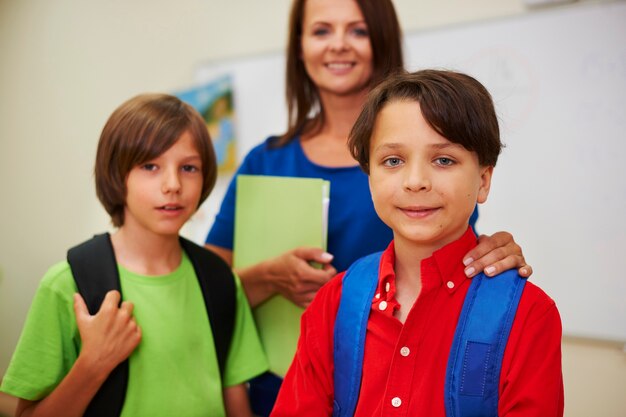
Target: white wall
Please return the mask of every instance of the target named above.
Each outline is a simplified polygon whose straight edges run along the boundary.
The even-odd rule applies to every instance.
[[[5,370],[39,279],[51,264],[63,258],[67,247],[108,226],[108,219],[96,200],[92,182],[92,166],[98,136],[107,117],[116,106],[129,97],[142,91],[175,91],[192,83],[198,65],[213,60],[282,50],[284,44],[289,0],[181,0],[174,2],[162,0],[92,1],[66,0],[0,0],[0,213],[0,375]],[[619,346],[566,338],[564,342],[564,372],[566,388],[566,416],[626,416],[626,356]],[[405,31],[528,12],[520,0],[478,0],[470,2],[459,0],[395,0]]]

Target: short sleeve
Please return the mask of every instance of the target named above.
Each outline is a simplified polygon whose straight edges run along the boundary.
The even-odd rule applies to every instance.
[[[79,349],[79,337],[73,310],[73,294],[76,290],[69,266],[65,261],[52,267],[45,275],[35,295],[17,346],[2,382],[1,390],[11,395],[28,400],[36,401],[48,395],[61,381],[69,371],[77,358]]]
[[[230,349],[227,360],[225,374],[223,380],[224,386],[233,386],[244,382],[268,370],[268,363],[260,342],[250,308],[246,297],[243,291],[239,278],[235,276],[236,284],[236,297],[237,307],[232,340]]]
[[[238,175],[243,174],[257,174],[253,168],[254,162],[259,148],[257,147],[249,152],[233,177],[228,187],[219,210],[208,234],[205,243],[232,250],[233,248],[235,211],[236,193],[236,184]]]

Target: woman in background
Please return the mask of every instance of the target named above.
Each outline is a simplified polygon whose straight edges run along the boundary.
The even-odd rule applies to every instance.
[[[331,182],[328,230],[328,253],[318,248],[298,247],[276,257],[237,271],[252,306],[257,306],[278,293],[299,306],[306,307],[320,287],[339,271],[343,271],[356,259],[373,252],[384,250],[392,238],[391,230],[378,219],[372,204],[367,178],[351,155],[346,144],[349,133],[371,88],[391,73],[403,68],[401,31],[391,0],[294,0],[291,11],[286,66],[286,92],[289,125],[285,133],[277,137],[271,137],[250,151],[240,166],[227,191],[219,212],[206,240],[206,245],[232,265],[236,186],[236,176],[240,174],[322,178]],[[465,256],[466,274],[472,276],[483,270],[492,275],[517,266],[523,276],[529,276],[533,270],[526,264],[520,249],[509,233],[500,232],[488,237],[481,237],[479,245]],[[251,400],[256,415],[269,415],[282,380],[280,376],[269,373],[251,381]],[[281,374],[286,367],[276,364],[271,351],[272,347],[265,345],[271,369]],[[290,325],[276,333],[297,338],[299,327]],[[289,363],[295,351],[294,345],[281,361]],[[310,262],[322,263],[323,268],[315,269]],[[472,217],[473,226],[477,216],[476,211]]]

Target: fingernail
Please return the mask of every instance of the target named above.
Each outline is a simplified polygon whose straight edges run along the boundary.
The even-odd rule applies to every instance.
[[[332,254],[325,252],[321,254],[321,260],[325,262],[330,262],[334,257]]]
[[[497,269],[493,266],[488,266],[490,267],[485,268],[485,272],[486,274],[491,276],[495,271]]]
[[[521,275],[526,276],[528,274],[528,270],[526,268],[522,268],[521,271]]]
[[[466,266],[473,262],[474,260],[474,259],[470,257],[468,258],[467,258],[463,260],[463,264]]]
[[[475,273],[475,269],[474,267],[470,267],[466,269],[465,268],[465,273],[467,277],[471,277]]]

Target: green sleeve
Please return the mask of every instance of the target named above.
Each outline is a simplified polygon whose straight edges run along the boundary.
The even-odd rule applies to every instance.
[[[236,315],[232,341],[226,365],[225,374],[223,380],[224,386],[233,386],[244,382],[268,370],[268,365],[266,357],[261,345],[247,299],[243,291],[239,278],[235,276],[236,282]]]
[[[0,390],[17,397],[33,401],[39,400],[52,392],[70,370],[77,357],[79,348],[79,338],[73,310],[73,293],[77,291],[67,262],[62,262],[49,269],[39,285],[28,313],[24,327],[4,378]]]

